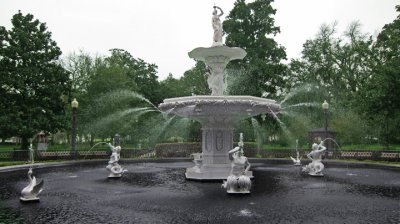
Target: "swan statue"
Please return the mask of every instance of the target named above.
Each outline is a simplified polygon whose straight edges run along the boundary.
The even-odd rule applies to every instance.
[[[44,183],[42,179],[37,185],[36,179],[32,174],[33,172],[31,167],[28,172],[28,177],[30,182],[28,186],[27,186],[21,191],[21,195],[20,200],[23,201],[39,201],[39,199],[37,196],[41,193],[43,186]]]
[[[297,156],[298,157],[294,158],[291,156],[290,157],[293,162],[295,166],[301,166],[301,161],[302,157],[299,157],[299,153],[297,150]]]

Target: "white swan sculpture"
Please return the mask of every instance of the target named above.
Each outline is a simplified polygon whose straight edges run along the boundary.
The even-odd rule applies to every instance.
[[[293,162],[295,166],[301,166],[301,161],[302,157],[299,157],[299,153],[297,150],[297,156],[298,157],[294,158],[291,156],[290,157]]]
[[[39,199],[37,196],[41,193],[43,186],[44,183],[42,179],[37,185],[36,180],[36,179],[32,174],[33,172],[31,167],[28,172],[28,177],[30,181],[29,185],[24,188],[21,192],[21,195],[20,200],[23,201],[39,201]]]

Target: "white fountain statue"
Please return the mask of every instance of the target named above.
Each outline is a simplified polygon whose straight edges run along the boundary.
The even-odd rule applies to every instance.
[[[244,134],[240,133],[240,140],[238,146],[228,152],[231,163],[231,169],[230,174],[227,178],[227,180],[223,182],[222,186],[226,189],[229,194],[250,194],[251,182],[250,177],[246,175],[251,166],[247,159],[244,155],[243,146],[244,146],[243,139],[243,135]]]
[[[109,143],[106,144],[110,147],[110,148],[112,152],[110,159],[106,168],[106,169],[110,171],[109,178],[118,178],[122,176],[127,170],[122,168],[118,163],[120,156],[121,147],[119,146],[114,147]]]
[[[242,59],[246,56],[246,52],[242,48],[224,46],[222,39],[222,24],[219,18],[223,13],[219,7],[215,6],[212,17],[214,33],[213,43],[211,47],[206,48],[200,47],[189,52],[189,57],[201,61],[205,62],[207,70],[207,79],[208,85],[212,92],[211,95],[204,96],[191,96],[165,99],[164,102],[159,105],[159,109],[167,113],[196,120],[202,125],[202,164],[200,168],[196,167],[187,169],[185,174],[187,179],[206,180],[224,180],[230,173],[230,161],[228,153],[233,147],[233,129],[234,123],[247,118],[261,114],[270,113],[275,113],[280,111],[280,105],[273,100],[251,96],[231,96],[223,95],[225,69],[227,65],[231,60]],[[247,175],[252,178],[252,172],[248,171]],[[219,15],[217,9],[221,11]]]
[[[302,172],[307,172],[309,175],[314,176],[324,176],[322,172],[324,169],[324,164],[320,161],[322,161],[322,157],[321,157],[323,152],[326,151],[326,147],[323,146],[323,140],[319,145],[315,143],[312,146],[312,150],[307,156],[308,158],[312,160],[313,161],[301,169],[304,171]]]
[[[299,157],[298,144],[298,139],[296,139],[296,155],[297,153],[296,159],[291,156],[290,157],[293,162],[295,166],[301,166],[301,161],[302,157]]]
[[[220,18],[223,14],[223,12],[221,8],[217,6],[214,6],[214,9],[212,15],[212,26],[214,31],[213,42],[212,46],[222,46],[223,44],[222,40],[223,32],[222,22],[221,22]],[[219,15],[217,9],[221,10]]]
[[[24,202],[37,201],[39,201],[38,195],[42,192],[43,188],[44,181],[42,179],[37,185],[37,182],[35,176],[32,176],[33,172],[33,165],[34,161],[32,144],[31,144],[29,149],[30,153],[31,166],[28,171],[29,185],[24,188],[21,192],[21,195],[20,200]]]

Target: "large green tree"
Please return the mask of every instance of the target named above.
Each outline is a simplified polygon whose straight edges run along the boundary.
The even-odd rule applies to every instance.
[[[327,91],[324,95],[342,104],[352,105],[356,103],[353,99],[366,82],[370,74],[370,70],[369,66],[371,53],[372,39],[367,37],[367,35],[362,33],[360,23],[354,22],[347,29],[343,36],[336,37],[336,23],[329,25],[323,24],[315,38],[306,41],[303,46],[302,58],[292,60],[290,64],[290,79],[291,87],[298,87],[307,83],[313,83]]]
[[[229,94],[238,95],[249,95],[260,96],[266,93],[273,95],[280,92],[278,91],[285,87],[284,73],[287,67],[281,61],[286,58],[285,48],[279,45],[272,37],[280,32],[280,28],[274,25],[275,21],[273,17],[277,11],[271,6],[272,0],[257,0],[246,4],[245,0],[237,0],[223,24],[224,32],[227,34],[226,39],[226,45],[233,47],[240,47],[247,51],[247,56],[242,60],[232,62],[228,65],[229,79],[240,80],[237,82],[230,82],[228,89]]]
[[[58,61],[61,51],[54,40],[51,39],[51,32],[47,31],[46,24],[34,19],[34,15],[28,14],[24,15],[19,11],[11,20],[13,27],[9,30],[2,26],[0,28],[0,92],[1,96],[0,109],[0,130],[7,135],[18,136],[22,138],[22,149],[28,148],[28,138],[32,137],[41,130],[48,132],[54,132],[67,126],[68,120],[65,115],[64,106],[66,102],[62,100],[62,96],[67,96],[71,88],[69,80],[69,74],[59,65]]]
[[[118,65],[119,67],[124,68],[128,77],[131,78],[136,85],[138,89],[137,91],[149,100],[154,103],[160,103],[161,99],[158,90],[159,84],[157,80],[157,65],[148,63],[142,59],[138,58],[134,58],[128,51],[121,49],[110,49],[111,55],[105,58],[105,60],[108,66],[114,66]]]
[[[360,95],[360,102],[362,102],[363,108],[368,119],[376,123],[379,128],[381,134],[380,136],[384,143],[389,147],[389,142],[400,142],[400,114],[399,110],[400,106],[400,37],[400,15],[398,15],[396,19],[391,23],[385,25],[379,35],[373,49],[373,59],[371,64],[372,74],[365,87]],[[400,5],[396,5],[396,10],[400,13]]]

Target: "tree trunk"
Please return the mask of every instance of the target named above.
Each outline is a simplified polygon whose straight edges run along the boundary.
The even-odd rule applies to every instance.
[[[28,150],[29,145],[28,138],[26,137],[21,137],[21,150]]]

